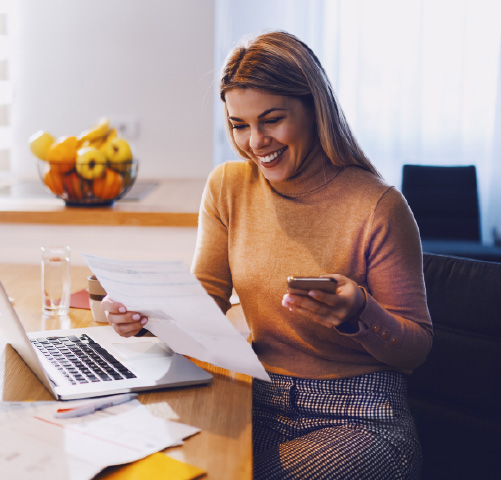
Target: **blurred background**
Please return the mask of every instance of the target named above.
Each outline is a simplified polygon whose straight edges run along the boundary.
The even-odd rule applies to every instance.
[[[77,134],[106,115],[135,146],[142,178],[205,178],[215,164],[236,158],[226,141],[216,79],[226,55],[242,36],[280,28],[300,36],[317,54],[327,71],[350,126],[362,147],[388,182],[400,188],[402,164],[445,165],[476,165],[478,175],[483,241],[491,242],[493,227],[501,225],[501,1],[491,0],[283,0],[31,0],[0,1],[0,178],[37,178],[36,164],[28,148],[28,136],[43,128],[56,136]]]

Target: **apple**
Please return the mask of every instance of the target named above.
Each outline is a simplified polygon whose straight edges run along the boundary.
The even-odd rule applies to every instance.
[[[102,177],[105,173],[107,163],[105,155],[99,149],[92,147],[85,147],[77,150],[76,163],[76,172],[83,178],[89,180]]]
[[[118,137],[114,137],[107,141],[103,149],[104,152],[112,168],[119,171],[126,171],[132,161],[133,157],[131,149],[128,143],[122,138]]]
[[[31,152],[37,157],[43,160],[47,160],[47,155],[50,148],[55,141],[55,138],[50,134],[41,130],[40,130],[29,137],[29,144]]]

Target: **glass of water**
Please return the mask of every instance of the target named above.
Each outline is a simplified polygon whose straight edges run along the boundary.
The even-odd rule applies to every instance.
[[[70,247],[66,246],[52,246],[50,247],[42,247],[42,261],[41,265],[42,273],[42,297],[43,311],[45,315],[54,316],[68,315],[69,311],[71,287],[70,266]]]

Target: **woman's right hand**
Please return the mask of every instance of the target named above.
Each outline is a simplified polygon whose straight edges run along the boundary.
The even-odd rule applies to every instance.
[[[128,312],[126,308],[123,304],[114,301],[106,295],[101,303],[102,308],[109,323],[119,335],[126,337],[130,337],[138,334],[139,332],[148,321],[147,317],[138,312]]]

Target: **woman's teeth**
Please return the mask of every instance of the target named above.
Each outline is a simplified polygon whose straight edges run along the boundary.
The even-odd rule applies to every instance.
[[[277,158],[284,152],[287,147],[283,147],[283,148],[277,151],[272,154],[262,157],[258,156],[259,161],[263,163],[269,163]]]

